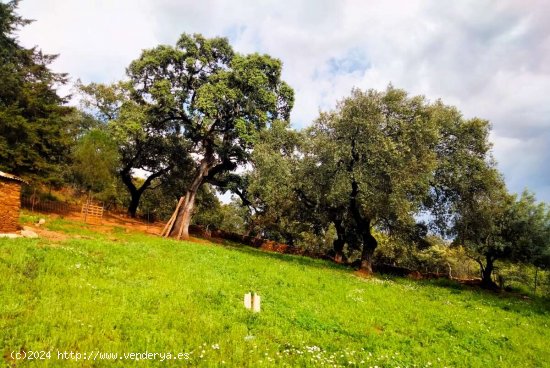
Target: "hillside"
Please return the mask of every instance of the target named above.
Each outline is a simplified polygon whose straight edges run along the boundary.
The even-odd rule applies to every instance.
[[[0,239],[0,336],[4,366],[64,366],[107,367],[116,359],[119,366],[268,366],[489,367],[544,367],[550,363],[550,306],[543,300],[522,299],[516,296],[492,294],[445,281],[415,281],[399,278],[360,278],[349,269],[323,261],[264,252],[234,244],[178,242],[115,227],[111,230],[98,232],[88,225],[61,219],[47,219],[48,235],[37,239]],[[243,307],[243,294],[255,290],[262,298],[262,312],[254,315]],[[14,352],[21,354],[31,351],[51,352],[50,358],[41,353],[32,360],[18,360]],[[34,221],[26,215],[22,221]]]

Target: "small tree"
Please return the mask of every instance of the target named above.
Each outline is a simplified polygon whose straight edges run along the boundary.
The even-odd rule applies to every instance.
[[[533,196],[525,193],[518,199],[507,192],[504,182],[491,155],[491,145],[488,140],[490,129],[489,122],[476,118],[467,120],[463,119],[459,111],[438,101],[431,108],[432,119],[437,123],[440,137],[434,150],[437,156],[437,165],[430,183],[430,194],[424,202],[424,209],[430,212],[432,229],[448,239],[454,239],[455,244],[464,245],[466,251],[480,266],[483,286],[495,287],[492,277],[496,260],[503,259],[518,262],[534,263],[536,259],[540,259],[547,242],[544,231],[548,226],[548,220],[544,220],[546,215],[543,204],[537,205]]]
[[[459,235],[456,240],[462,242],[471,252],[472,256],[480,266],[482,281],[482,285],[489,288],[495,288],[496,284],[492,280],[496,260],[506,260],[537,265],[544,256],[550,246],[549,232],[550,224],[548,207],[543,203],[537,204],[533,195],[525,191],[519,198],[506,192],[504,185],[493,187],[491,191],[476,196],[475,200],[464,206],[457,224],[459,228]]]
[[[105,131],[98,129],[93,129],[80,138],[78,140],[72,152],[72,162],[71,169],[78,185],[85,190],[91,190],[97,193],[104,191],[108,188],[115,186],[119,161],[118,152],[116,144],[112,139]]]

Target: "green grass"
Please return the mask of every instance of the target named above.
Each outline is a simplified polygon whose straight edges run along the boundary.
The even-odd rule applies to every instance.
[[[112,360],[58,360],[57,351],[93,354],[97,351],[117,353],[188,353],[189,359],[164,361],[120,359],[116,366],[206,366],[210,367],[305,366],[452,367],[537,367],[550,366],[550,308],[545,300],[526,300],[466,288],[451,282],[420,282],[397,278],[358,279],[350,270],[324,261],[261,252],[251,248],[172,241],[136,233],[125,233],[116,228],[113,232],[97,233],[83,224],[59,219],[47,221],[47,229],[68,233],[70,239],[53,241],[42,239],[0,239],[0,338],[4,366],[43,366],[106,367],[114,365]],[[254,314],[243,308],[243,294],[253,290],[262,296],[262,313]],[[51,358],[44,360],[12,360],[11,351],[51,351]]]

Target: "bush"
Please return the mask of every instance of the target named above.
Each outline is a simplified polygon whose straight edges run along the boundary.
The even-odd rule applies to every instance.
[[[541,296],[550,296],[550,271],[528,265],[516,263],[500,262],[496,270],[496,277],[499,282],[501,287],[525,293],[535,294]]]
[[[375,263],[403,267],[426,274],[432,273],[449,275],[453,278],[468,279],[479,276],[479,266],[471,259],[466,255],[465,250],[461,247],[452,247],[440,239],[435,237],[430,237],[429,242],[433,246],[423,249],[419,249],[415,246],[398,239],[394,239],[386,236],[377,234],[377,238],[379,243],[375,253]]]

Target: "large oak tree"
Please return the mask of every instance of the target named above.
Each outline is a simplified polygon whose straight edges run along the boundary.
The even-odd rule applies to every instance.
[[[281,62],[267,55],[252,54],[242,55],[234,52],[226,38],[207,39],[198,34],[192,35],[183,34],[174,47],[163,45],[143,52],[141,56],[129,66],[128,73],[134,89],[133,97],[136,102],[151,106],[146,110],[150,119],[170,130],[177,132],[190,148],[180,153],[191,158],[194,164],[189,185],[181,197],[173,215],[162,234],[184,239],[188,237],[188,229],[198,189],[206,182],[222,185],[227,183],[226,174],[247,163],[258,132],[276,120],[288,120],[293,103],[293,90],[281,80]]]
[[[372,258],[378,242],[372,232],[375,228],[397,234],[410,235],[417,225],[414,215],[418,213],[428,192],[431,178],[437,164],[436,156],[433,150],[438,138],[438,129],[431,116],[428,104],[422,97],[410,97],[403,91],[390,86],[385,92],[353,90],[351,96],[341,101],[335,110],[322,114],[308,132],[311,143],[304,152],[304,162],[309,174],[303,175],[304,183],[300,189],[303,201],[311,202],[327,214],[326,218],[334,223],[338,237],[335,242],[337,257],[341,252],[345,241],[352,248],[361,250],[361,266],[368,272],[372,272]]]

